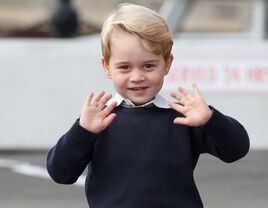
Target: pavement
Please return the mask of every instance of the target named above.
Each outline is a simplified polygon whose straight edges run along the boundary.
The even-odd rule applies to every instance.
[[[20,207],[35,208],[58,208],[60,207],[69,208],[73,207],[84,208],[88,207],[85,196],[83,184],[84,176],[74,185],[63,185],[55,184],[48,176],[45,167],[46,151],[38,152],[16,152],[2,151],[0,154],[0,179],[1,183],[0,190],[0,207],[7,208],[16,208]],[[195,176],[197,185],[204,203],[205,208],[227,208],[231,207],[240,208],[266,208],[268,204],[268,150],[255,150],[250,152],[246,157],[232,164],[227,164],[209,155],[202,155],[195,171]]]

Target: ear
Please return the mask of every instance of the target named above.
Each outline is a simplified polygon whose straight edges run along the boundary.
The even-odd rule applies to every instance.
[[[174,58],[173,55],[173,54],[170,53],[169,57],[166,59],[166,69],[165,74],[166,76],[169,72]]]
[[[111,79],[111,75],[109,67],[109,65],[102,56],[102,65],[106,75],[109,79]]]

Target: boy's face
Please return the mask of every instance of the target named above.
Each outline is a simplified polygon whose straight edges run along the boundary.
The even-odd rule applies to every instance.
[[[161,53],[158,55],[151,52],[144,47],[146,43],[141,40],[132,35],[128,34],[120,34],[112,37],[110,44],[111,56],[108,64],[103,58],[102,61],[106,74],[108,78],[112,79],[115,90],[123,97],[132,101],[134,104],[139,105],[146,103],[153,99],[155,95],[159,92],[163,84],[164,76],[168,73],[173,59],[172,55],[165,61]]]

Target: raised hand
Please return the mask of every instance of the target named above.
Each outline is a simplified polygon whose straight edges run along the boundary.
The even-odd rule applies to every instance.
[[[105,106],[112,96],[111,94],[105,95],[105,91],[101,91],[96,95],[94,97],[94,93],[90,92],[85,102],[81,112],[80,120],[80,124],[81,126],[89,131],[94,133],[98,133],[102,131],[113,121],[116,116],[116,114],[111,112],[116,106],[116,102],[114,102],[108,106],[106,108]]]
[[[171,106],[170,107],[184,115],[184,117],[178,117],[174,119],[174,123],[179,124],[181,124],[191,126],[199,126],[203,125],[208,122],[208,121],[211,117],[213,112],[212,111],[208,106],[202,96],[196,84],[193,84],[193,89],[194,93],[193,95],[187,91],[187,90],[182,87],[178,87],[178,91],[181,93],[173,92],[172,91],[169,95],[176,99],[178,103],[174,102],[169,104]]]

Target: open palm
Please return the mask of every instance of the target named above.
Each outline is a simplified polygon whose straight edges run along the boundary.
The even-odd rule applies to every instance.
[[[174,119],[174,123],[179,124],[181,124],[191,126],[200,126],[205,124],[209,120],[212,115],[212,111],[208,106],[202,96],[196,84],[193,84],[194,95],[193,93],[193,95],[187,91],[187,90],[182,87],[179,87],[178,90],[181,93],[175,92],[171,92],[170,95],[171,96],[176,99],[176,102],[170,103],[170,107],[184,115],[184,117],[178,117]]]
[[[98,133],[105,129],[108,125],[112,122],[116,115],[115,113],[112,113],[112,111],[116,106],[116,102],[114,102],[110,105],[106,107],[106,103],[110,100],[112,96],[110,95],[105,95],[105,91],[100,91],[95,97],[93,92],[90,92],[85,102],[81,113],[80,120],[80,125],[84,128],[94,133]]]

